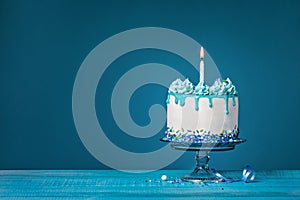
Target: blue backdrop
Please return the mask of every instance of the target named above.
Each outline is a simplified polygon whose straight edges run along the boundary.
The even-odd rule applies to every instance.
[[[235,151],[213,154],[211,165],[220,169],[240,169],[249,163],[255,169],[300,169],[300,160],[297,154],[300,137],[299,129],[300,119],[300,86],[299,82],[300,64],[299,54],[300,40],[300,1],[293,0],[266,1],[127,1],[11,1],[5,0],[0,2],[0,92],[0,169],[67,169],[71,168],[82,169],[109,169],[92,157],[80,141],[74,125],[72,113],[72,91],[76,74],[83,60],[94,47],[112,35],[132,28],[152,26],[177,30],[193,38],[205,46],[217,65],[223,77],[231,77],[238,89],[240,100],[240,122],[241,136],[248,139],[247,143],[240,145]],[[134,65],[150,62],[156,62],[170,65],[195,81],[199,75],[193,71],[181,68],[187,63],[171,54],[154,50],[132,52],[117,61],[123,63],[124,72]],[[131,100],[138,102],[146,99],[144,93],[153,93],[153,98],[147,104],[159,103],[164,104],[166,88],[156,85],[148,85],[137,90]],[[130,151],[141,152],[162,147],[161,142],[154,140],[147,150],[137,143],[128,146],[121,137],[111,135],[111,140]],[[117,129],[108,106],[102,108],[98,104],[97,111],[105,115],[104,128],[117,134]],[[185,153],[180,159],[167,167],[168,169],[193,168],[193,154]],[[132,118],[142,126],[148,123],[147,108],[141,107],[136,109],[130,106]],[[109,86],[111,78],[123,72],[113,65],[103,78],[104,83]],[[109,94],[110,87],[101,91]],[[101,95],[97,92],[96,100]]]

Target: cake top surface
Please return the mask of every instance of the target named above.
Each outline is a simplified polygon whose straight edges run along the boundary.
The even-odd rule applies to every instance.
[[[190,79],[185,79],[183,82],[181,79],[177,79],[173,81],[169,88],[169,93],[174,92],[172,93],[185,94],[206,95],[215,95],[219,96],[226,95],[232,95],[237,96],[238,93],[235,86],[228,77],[226,80],[222,80],[218,78],[214,83],[212,86],[210,86],[206,85],[204,81],[200,81],[195,87],[189,80]]]

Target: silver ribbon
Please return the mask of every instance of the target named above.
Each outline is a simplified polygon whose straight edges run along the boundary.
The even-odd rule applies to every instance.
[[[212,167],[211,171],[214,175],[218,177],[222,181],[232,183],[230,182],[235,182],[244,181],[245,183],[249,183],[254,181],[256,174],[257,173],[253,170],[251,168],[248,164],[244,169],[242,174],[242,178],[240,179],[227,178],[222,175],[214,169]]]

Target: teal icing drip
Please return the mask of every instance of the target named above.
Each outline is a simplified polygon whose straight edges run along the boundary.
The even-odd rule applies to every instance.
[[[195,99],[195,110],[198,111],[199,109],[199,102],[200,96],[196,96]]]
[[[169,104],[170,102],[170,94],[168,94],[166,102],[166,104]]]
[[[176,95],[179,95],[173,92],[169,92],[166,102],[168,105],[170,102],[170,97],[171,95],[174,96],[175,100],[175,103],[178,104],[178,96]]]
[[[182,106],[186,105],[185,104],[186,95],[184,94],[182,94],[178,96],[181,107]]]
[[[212,107],[212,97],[211,96],[207,96],[207,97],[209,101],[209,107]]]
[[[184,106],[185,105],[185,101],[187,96],[192,97],[195,99],[195,110],[198,111],[199,109],[199,99],[202,98],[207,98],[209,102],[209,107],[213,107],[212,99],[215,98],[223,98],[225,103],[225,112],[227,116],[229,113],[228,106],[228,102],[229,98],[232,98],[232,106],[236,106],[236,103],[235,96],[229,95],[196,95],[184,94],[180,94],[172,92],[169,92],[166,102],[168,105],[170,102],[170,97],[171,95],[174,96],[176,105],[177,104],[180,103],[180,106]]]
[[[174,96],[175,100],[175,103],[178,104],[178,96],[174,93],[170,93]]]
[[[228,95],[226,95],[225,97],[224,95],[225,105],[225,112],[227,116],[229,114],[228,107]]]
[[[166,102],[167,104],[170,103],[170,98],[171,94],[173,97],[174,95],[175,101],[176,104],[180,103],[181,106],[184,106],[185,104],[186,95],[184,94],[179,94],[172,92],[171,91],[168,95]]]
[[[233,96],[232,99],[232,106],[236,106],[235,96]]]

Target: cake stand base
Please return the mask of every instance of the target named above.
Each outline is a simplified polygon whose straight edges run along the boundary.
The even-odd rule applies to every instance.
[[[166,142],[171,142],[171,147],[177,150],[191,151],[195,151],[196,153],[195,159],[196,163],[196,166],[192,173],[186,175],[182,177],[181,176],[182,181],[197,182],[205,182],[214,181],[212,182],[220,181],[224,181],[224,177],[220,176],[220,174],[213,169],[210,169],[208,163],[210,159],[209,152],[213,151],[216,152],[233,150],[234,149],[236,145],[243,143],[247,140],[243,139],[237,139],[230,142],[214,143],[192,143],[178,142],[172,141],[167,138],[162,138],[161,141]]]
[[[184,181],[194,182],[203,181],[221,181],[221,179],[216,176],[210,169],[208,165],[209,159],[210,161],[210,156],[209,156],[207,151],[196,151],[196,155],[195,158],[196,162],[196,166],[192,173],[186,175],[181,177],[181,180]]]

